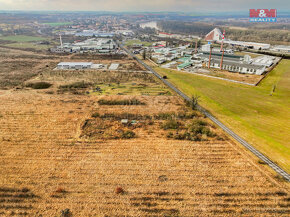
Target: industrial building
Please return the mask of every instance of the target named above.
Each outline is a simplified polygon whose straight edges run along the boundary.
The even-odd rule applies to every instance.
[[[261,65],[262,66],[250,64],[238,62],[228,61],[224,60],[222,65],[222,69],[225,70],[232,72],[236,72],[246,74],[255,74],[260,75],[264,73],[266,67]],[[221,64],[220,60],[214,59],[212,59],[210,63],[210,67],[220,69],[220,64]],[[206,60],[206,64],[208,65],[208,60]]]
[[[61,36],[60,39],[60,45],[55,48],[51,48],[50,51],[56,53],[68,53],[83,52],[87,52],[106,53],[111,53],[115,52],[117,48],[117,44],[112,40],[114,39],[106,38],[93,38],[85,40],[85,41],[73,43],[62,43]]]
[[[272,51],[286,53],[290,53],[290,46],[280,45],[276,45],[278,46],[274,46],[271,50]]]
[[[233,46],[238,46],[250,48],[258,50],[265,50],[270,48],[270,44],[261,43],[253,42],[236,41],[228,40],[224,40],[224,42],[223,43],[232,45]]]
[[[114,37],[115,34],[114,33],[100,32],[93,30],[84,30],[81,32],[75,33],[75,36],[82,37],[97,37],[110,38]]]
[[[276,57],[271,56],[267,56],[263,55],[264,56],[259,56],[253,59],[251,59],[251,63],[255,65],[260,65],[268,67],[272,66],[274,62],[275,58]]]
[[[57,65],[57,69],[90,69],[92,67],[93,63],[91,62],[62,62]]]
[[[210,52],[211,44],[204,44],[206,45],[202,45],[201,48],[201,52]],[[233,54],[234,53],[232,49],[224,49],[224,52],[229,54]],[[222,49],[213,47],[212,50],[212,52],[217,52],[215,53],[220,52],[222,51],[220,50]]]

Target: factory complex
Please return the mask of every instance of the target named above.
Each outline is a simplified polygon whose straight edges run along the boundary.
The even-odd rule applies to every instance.
[[[102,53],[104,54],[109,53],[116,53],[117,51],[117,44],[110,38],[90,38],[84,41],[77,42],[73,43],[62,43],[62,40],[60,35],[60,45],[55,48],[51,48],[50,51],[56,53],[74,53],[78,52],[83,53],[87,52]]]

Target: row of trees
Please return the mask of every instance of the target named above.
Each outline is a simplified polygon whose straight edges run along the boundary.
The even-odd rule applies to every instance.
[[[266,30],[262,29],[252,29],[251,27],[247,29],[233,29],[229,27],[225,28],[226,32],[226,37],[233,40],[250,41],[258,42],[273,43],[279,43],[283,42],[286,44],[290,43],[290,31],[280,30],[275,30],[275,31],[267,29]],[[203,37],[213,29],[216,25],[206,23],[196,22],[169,21],[162,21],[157,24],[165,31],[170,32],[198,35]],[[219,29],[224,29],[221,25]]]

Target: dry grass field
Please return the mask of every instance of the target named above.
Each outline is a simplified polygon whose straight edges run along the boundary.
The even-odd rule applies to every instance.
[[[10,86],[0,90],[0,216],[158,216],[289,216],[289,184],[278,179],[254,158],[226,137],[223,132],[198,112],[190,110],[181,99],[173,95],[142,95],[134,93],[130,95],[105,94],[101,95],[86,94],[92,86],[72,85],[75,91],[59,92],[61,85],[67,85],[87,78],[87,72],[74,71],[61,72],[51,71],[50,64],[39,67],[40,72],[26,80],[18,81],[23,86],[17,89]],[[94,84],[107,77],[102,83],[116,82],[116,77],[121,83],[129,77],[126,73],[122,76],[115,72],[107,73],[106,77],[103,73],[91,75]],[[147,84],[156,82],[150,73],[140,75],[132,73],[132,80]],[[36,82],[49,82],[53,85],[44,90],[25,87],[25,83]],[[14,72],[27,74],[25,70],[18,68]],[[120,123],[126,117],[131,124]]]
[[[209,216],[207,215],[233,216],[242,215],[285,216],[289,215],[289,193],[287,187],[271,178],[269,174],[263,172],[258,164],[229,140],[187,141],[168,139],[159,131],[156,123],[156,133],[145,129],[136,131],[137,137],[132,139],[87,138],[82,136],[82,127],[87,119],[90,119],[95,112],[120,113],[124,111],[141,114],[149,114],[161,112],[176,111],[184,105],[176,96],[147,96],[137,97],[148,105],[124,106],[114,106],[98,105],[97,100],[105,97],[66,95],[52,95],[32,90],[0,91],[1,106],[0,131],[1,152],[0,157],[0,213],[4,216],[60,216],[61,212],[68,208],[73,216]]]

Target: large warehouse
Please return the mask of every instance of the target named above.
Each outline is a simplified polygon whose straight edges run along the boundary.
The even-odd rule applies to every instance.
[[[92,67],[93,63],[91,62],[62,62],[57,65],[57,69],[88,69]]]
[[[264,66],[250,64],[238,62],[236,62],[224,60],[223,62],[222,69],[232,72],[236,72],[246,74],[253,74],[262,75],[265,71],[266,67]],[[220,60],[214,59],[212,59],[210,65],[213,68],[220,68]],[[207,65],[208,63],[208,59],[207,61]]]

